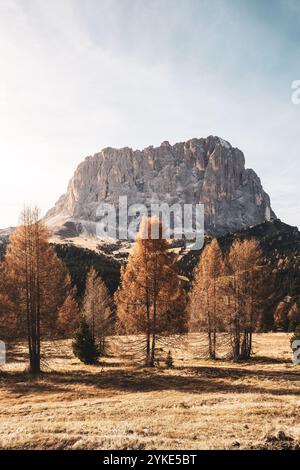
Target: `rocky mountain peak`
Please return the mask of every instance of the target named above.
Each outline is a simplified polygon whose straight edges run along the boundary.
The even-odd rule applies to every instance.
[[[69,232],[71,226],[75,232],[93,233],[96,219],[96,209],[100,202],[117,203],[120,195],[128,196],[128,204],[139,203],[149,205],[153,202],[180,203],[203,203],[205,208],[205,232],[212,235],[220,235],[260,223],[274,216],[268,195],[264,192],[260,179],[252,169],[245,169],[245,157],[240,149],[232,147],[230,143],[216,136],[210,136],[206,138],[195,138],[172,145],[166,140],[158,147],[151,146],[141,150],[133,150],[129,148],[116,149],[108,147],[93,156],[87,157],[77,168],[69,184],[66,192],[46,215],[46,221],[51,229],[55,232],[62,234],[67,226]]]

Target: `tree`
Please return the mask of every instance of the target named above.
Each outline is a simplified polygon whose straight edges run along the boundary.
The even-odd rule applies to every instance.
[[[253,239],[242,241],[238,240],[234,242],[229,252],[227,259],[227,276],[224,282],[227,300],[227,305],[226,312],[232,340],[232,355],[235,360],[249,358],[252,350],[252,335],[257,325],[262,309],[262,305],[266,295],[266,292],[263,280],[266,273],[266,268],[263,264],[262,255],[262,251],[259,242]]]
[[[72,288],[68,293],[63,304],[59,310],[57,322],[58,330],[60,337],[65,338],[69,338],[73,337],[75,332],[78,327],[80,319],[80,311],[76,297],[77,297],[75,288]]]
[[[144,217],[141,223],[139,232],[132,252],[129,258],[127,266],[122,268],[121,275],[121,285],[115,295],[116,300],[119,331],[128,334],[137,334],[142,333],[146,335],[146,366],[155,366],[157,334],[164,334],[178,333],[186,331],[185,296],[177,270],[177,255],[168,251],[168,243],[163,236],[163,227],[156,217],[149,218]]]
[[[297,304],[294,299],[290,296],[286,296],[277,304],[274,315],[274,326],[277,331],[286,331],[293,332],[298,324],[300,323],[300,310]]]
[[[217,331],[221,329],[222,322],[223,296],[220,286],[220,279],[224,272],[224,266],[222,253],[217,240],[215,238],[210,244],[206,245],[202,253],[198,264],[195,268],[193,286],[189,298],[189,331],[203,331],[207,332],[208,338],[208,342],[209,358],[216,359],[216,343]]]
[[[72,345],[73,352],[76,357],[81,361],[86,364],[95,364],[99,356],[99,351],[96,345],[95,340],[90,329],[88,323],[83,316],[80,321],[79,326],[75,334],[74,339]]]
[[[39,213],[37,209],[32,210],[28,208],[22,214],[22,225],[11,235],[3,265],[5,276],[7,293],[17,319],[18,333],[27,335],[29,354],[29,369],[31,373],[40,373],[41,348],[41,335],[46,336],[56,324],[58,310],[63,302],[67,279],[67,271],[52,249],[48,242],[48,232],[46,226],[39,218]]]
[[[13,303],[11,300],[13,292],[10,292],[8,288],[8,283],[6,278],[6,274],[5,270],[4,263],[0,263],[0,339],[7,342],[11,342],[14,338],[19,338],[21,333],[20,329],[20,325],[18,321],[18,317],[15,312],[13,307]]]
[[[170,350],[169,349],[168,354],[166,360],[166,367],[168,368],[172,368],[174,367],[174,363],[172,355]]]
[[[112,300],[105,284],[94,268],[91,268],[87,277],[85,294],[83,304],[83,313],[89,326],[93,339],[98,343],[100,352],[105,355],[105,337],[112,332]]]
[[[294,332],[295,330],[298,326],[300,322],[300,311],[299,307],[295,301],[290,308],[288,312],[287,317],[289,322],[288,329],[289,332]]]

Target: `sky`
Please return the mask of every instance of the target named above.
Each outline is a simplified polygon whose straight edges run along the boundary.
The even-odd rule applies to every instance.
[[[195,137],[220,136],[244,152],[247,166],[257,172],[271,198],[272,206],[278,217],[289,224],[300,226],[300,106],[292,103],[292,82],[300,79],[300,0],[178,0],[26,0],[0,0],[0,228],[16,225],[24,204],[38,205],[44,214],[65,191],[76,167],[87,155],[92,155],[107,146],[141,148],[168,140],[171,144]]]

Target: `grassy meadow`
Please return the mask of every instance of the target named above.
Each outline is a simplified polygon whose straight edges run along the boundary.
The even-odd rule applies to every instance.
[[[155,369],[146,369],[140,364],[134,364],[126,354],[114,353],[95,366],[86,366],[73,357],[70,340],[43,343],[43,374],[36,378],[24,373],[25,366],[24,345],[20,344],[10,351],[8,363],[0,368],[0,449],[233,449],[268,449],[297,448],[300,441],[300,367],[292,364],[288,333],[268,333],[254,335],[254,358],[248,362],[233,363],[225,360],[212,361],[197,358],[196,338],[187,337],[173,344],[174,369],[167,369],[162,361]]]

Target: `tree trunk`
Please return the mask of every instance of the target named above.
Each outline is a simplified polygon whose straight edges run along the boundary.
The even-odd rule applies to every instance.
[[[33,354],[33,355],[30,359],[30,365],[29,372],[32,374],[38,374],[41,372],[40,363],[40,356],[37,354]]]
[[[148,288],[147,286],[146,299],[146,308],[147,322],[146,341],[146,366],[149,366],[150,364],[151,341],[151,337],[150,320],[150,308],[149,293]]]
[[[149,365],[150,367],[154,367],[155,365],[155,359],[156,341],[156,336],[155,332],[153,332],[152,337],[151,353],[150,358]]]
[[[157,307],[157,297],[158,293],[157,288],[157,255],[156,253],[155,263],[154,276],[153,297],[153,322],[152,341],[151,352],[150,363],[150,367],[154,367],[155,365],[156,339],[156,327]]]
[[[216,332],[216,328],[214,328],[212,333],[213,337],[212,344],[213,347],[212,352],[212,359],[216,359],[216,337],[217,333]]]

